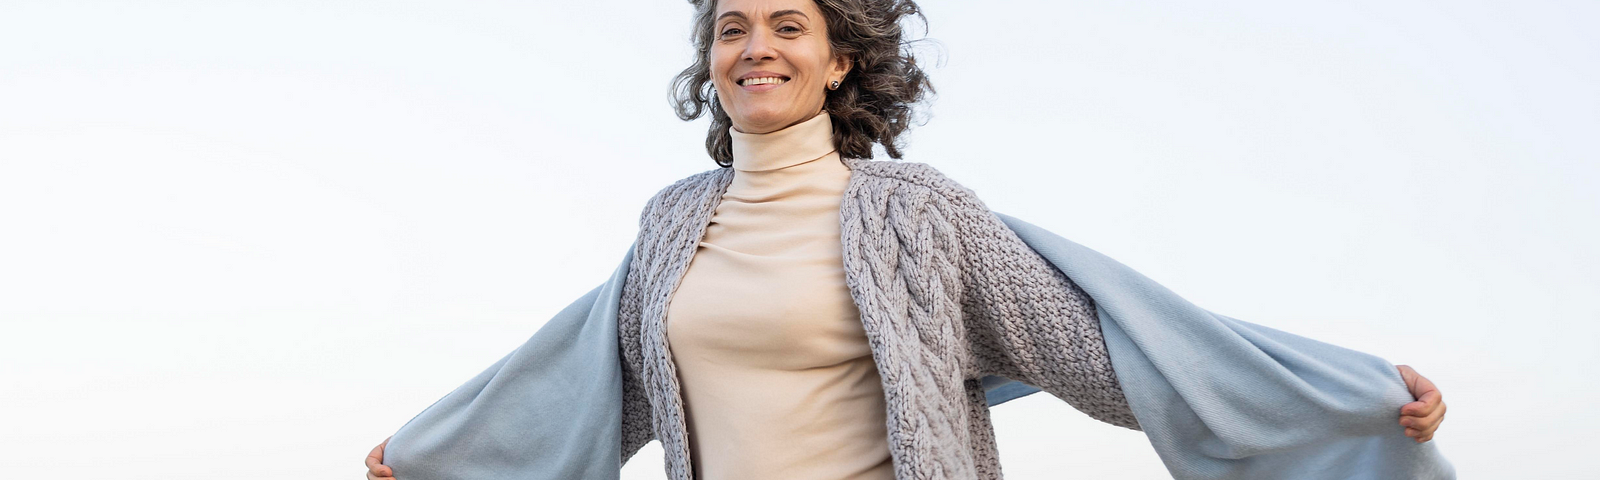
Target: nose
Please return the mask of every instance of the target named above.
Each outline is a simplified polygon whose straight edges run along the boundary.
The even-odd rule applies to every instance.
[[[748,61],[773,60],[776,56],[776,52],[773,47],[770,37],[764,32],[752,32],[746,38],[748,39],[744,50],[742,59]]]

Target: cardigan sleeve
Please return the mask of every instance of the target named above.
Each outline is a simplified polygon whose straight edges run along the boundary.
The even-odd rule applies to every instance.
[[[960,259],[962,290],[962,309],[972,359],[978,375],[998,375],[1032,385],[1059,398],[1096,420],[1136,430],[1140,429],[1119,384],[1101,331],[1094,301],[1079,286],[1031,248],[974,197],[958,202],[952,216],[960,235]]]

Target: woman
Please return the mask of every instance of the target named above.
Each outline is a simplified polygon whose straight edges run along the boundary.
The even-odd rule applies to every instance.
[[[654,197],[641,216],[641,231],[612,295],[621,363],[621,461],[653,438],[664,444],[669,478],[728,479],[753,478],[1000,478],[986,407],[996,403],[988,378],[1015,379],[1048,391],[1101,421],[1133,429],[1169,428],[1157,395],[1133,374],[1132,342],[1150,331],[1126,319],[1106,325],[1096,312],[1127,312],[1095,303],[1112,295],[1090,295],[1090,273],[1063,275],[1062,260],[1040,256],[1009,218],[996,217],[965,189],[922,164],[867,161],[875,143],[896,160],[912,107],[932,86],[902,45],[901,17],[921,14],[910,0],[704,0],[696,4],[695,42],[701,56],[674,81],[679,116],[688,121],[711,112],[707,149],[719,168],[675,182]],[[1394,367],[1411,397],[1393,416],[1406,436],[1421,444],[1431,439],[1446,411],[1439,390],[1407,366]],[[1176,451],[1205,445],[1165,445],[1151,438],[1176,476],[1203,478],[1203,471]],[[1155,383],[1188,396],[1166,396],[1199,421],[1215,419],[1176,377]],[[1222,460],[1233,476],[1296,473],[1280,459],[1246,465]],[[514,358],[508,357],[482,376],[460,409],[483,404],[481,393]],[[389,478],[397,472],[384,463],[386,439],[368,456],[369,478]],[[1195,443],[1227,435],[1205,431],[1209,437],[1163,436],[1164,442]],[[468,435],[450,433],[454,456]],[[1284,420],[1307,426],[1319,424],[1314,416]],[[1223,317],[1215,325],[1252,331]],[[448,396],[429,410],[453,408]],[[1172,375],[1153,357],[1151,370]],[[1248,438],[1226,446],[1266,444]],[[1291,449],[1256,445],[1261,452]]]

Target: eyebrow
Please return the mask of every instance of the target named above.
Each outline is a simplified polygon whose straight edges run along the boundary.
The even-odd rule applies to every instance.
[[[769,19],[776,19],[783,16],[790,15],[798,15],[809,20],[809,17],[799,10],[791,9],[782,10],[776,11],[769,15]],[[732,16],[742,19],[748,19],[741,11],[728,11],[718,16],[713,22],[720,22],[723,18]]]

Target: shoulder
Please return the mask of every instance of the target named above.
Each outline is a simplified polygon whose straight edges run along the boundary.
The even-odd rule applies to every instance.
[[[651,199],[652,203],[691,192],[703,190],[717,184],[724,177],[731,178],[733,172],[731,168],[723,168],[719,167],[696,173],[675,181],[658,191]]]
[[[984,211],[989,210],[974,191],[949,177],[932,165],[918,162],[859,159],[846,159],[845,162],[851,167],[855,174],[866,176],[868,181],[882,187],[893,187],[931,195],[960,207],[980,209]]]
[[[701,201],[709,189],[720,189],[730,181],[733,173],[733,169],[719,167],[693,174],[673,182],[652,195],[641,211],[641,222],[669,211],[678,210]]]

